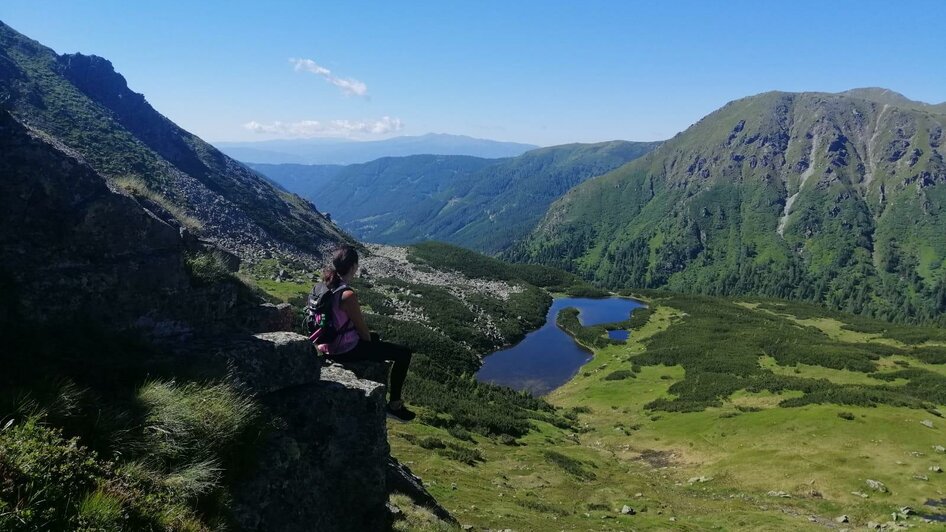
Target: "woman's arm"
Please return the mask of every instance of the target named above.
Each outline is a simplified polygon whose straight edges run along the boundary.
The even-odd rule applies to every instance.
[[[341,309],[345,311],[359,335],[361,341],[371,341],[371,337],[370,332],[367,326],[360,308],[356,293],[351,290],[345,290],[341,297]]]

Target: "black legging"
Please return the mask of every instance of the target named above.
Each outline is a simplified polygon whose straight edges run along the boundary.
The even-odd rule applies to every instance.
[[[372,340],[368,342],[362,340],[350,351],[329,357],[333,360],[340,362],[364,360],[375,361],[393,361],[393,366],[390,375],[390,401],[400,401],[402,390],[412,356],[410,349],[398,344],[382,341],[376,333],[371,333]]]

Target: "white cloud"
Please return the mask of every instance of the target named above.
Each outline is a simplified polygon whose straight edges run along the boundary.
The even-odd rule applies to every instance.
[[[319,65],[310,59],[293,59],[289,60],[296,71],[306,71],[321,76],[329,82],[339,88],[344,94],[349,96],[354,95],[365,97],[367,96],[367,86],[364,82],[351,78],[341,78],[332,74],[330,70]]]
[[[251,121],[243,125],[245,129],[261,134],[277,135],[285,137],[349,136],[358,135],[381,135],[399,131],[403,128],[403,122],[398,118],[385,116],[378,120],[361,121],[345,120],[318,121],[314,120],[307,120],[295,122],[282,122],[278,121],[266,124],[255,121]]]

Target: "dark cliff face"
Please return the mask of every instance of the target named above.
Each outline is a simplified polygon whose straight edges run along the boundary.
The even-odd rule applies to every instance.
[[[43,320],[58,314],[86,318],[123,328],[144,317],[163,313],[174,314],[175,298],[188,289],[189,279],[184,264],[184,245],[179,232],[146,212],[133,199],[111,192],[101,177],[82,161],[66,154],[62,149],[30,132],[4,111],[0,116],[0,188],[3,208],[0,212],[0,267],[17,288],[19,304],[27,317]]]
[[[210,168],[200,160],[190,143],[197,139],[157,112],[148,102],[143,95],[130,90],[124,77],[115,71],[110,61],[94,55],[88,56],[78,53],[58,56],[58,61],[62,75],[93,101],[112,111],[116,120],[136,137],[161,156],[186,173],[200,177],[207,178]],[[224,163],[222,154],[217,153],[211,164],[218,165]]]

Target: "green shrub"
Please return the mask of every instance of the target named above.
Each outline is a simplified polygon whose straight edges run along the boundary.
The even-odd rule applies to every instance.
[[[528,498],[519,498],[514,500],[516,504],[522,507],[544,513],[555,515],[561,517],[565,517],[573,513],[569,510],[558,505],[547,503],[539,500]]]
[[[846,412],[838,412],[838,417],[842,419],[849,420],[854,420],[856,416],[852,413],[848,412],[844,411]]]
[[[613,381],[616,380],[623,380],[629,378],[634,378],[635,374],[629,370],[617,370],[612,372],[605,376],[603,380]]]
[[[0,431],[0,499],[5,509],[0,515],[0,530],[68,529],[75,526],[81,504],[107,472],[106,468],[96,460],[96,455],[80,445],[76,438],[66,439],[60,430],[42,425],[37,418],[31,418],[15,423]]]
[[[627,329],[632,330],[638,330],[648,322],[653,313],[652,308],[648,306],[636,308],[633,310],[628,322]]]
[[[474,440],[472,434],[467,430],[461,426],[454,425],[447,428],[448,433],[455,438],[462,441],[466,441],[473,442]]]
[[[424,437],[418,440],[418,444],[423,448],[428,449],[442,449],[447,448],[443,441],[438,438],[434,437]]]
[[[513,446],[518,445],[517,441],[514,437],[507,434],[500,434],[498,442],[503,445]]]
[[[142,444],[144,453],[173,468],[191,465],[221,457],[229,457],[243,442],[243,438],[252,437],[251,429],[258,424],[260,412],[258,407],[249,396],[242,394],[229,385],[221,384],[202,385],[194,383],[179,384],[172,381],[151,381],[142,386],[138,393],[137,400],[147,412]],[[208,476],[192,472],[190,476],[199,482],[204,482]]]
[[[207,252],[203,252],[190,255],[186,258],[185,263],[193,283],[198,286],[212,285],[227,281],[233,280],[234,276],[229,270],[223,257],[219,253]]]
[[[580,480],[592,480],[596,479],[596,475],[592,472],[587,470],[584,464],[580,461],[553,450],[547,450],[542,453],[546,461],[557,466],[569,474]]]
[[[477,463],[485,460],[480,449],[466,447],[454,444],[448,444],[446,448],[435,451],[440,455],[452,460],[460,462],[470,466],[475,466]]]
[[[834,340],[813,327],[804,327],[779,312],[795,311],[773,303],[763,304],[762,308],[771,308],[775,314],[748,309],[726,299],[645,291],[646,296],[683,312],[684,317],[646,340],[646,351],[631,358],[635,365],[684,366],[684,378],[673,383],[668,390],[675,397],[658,399],[646,405],[648,409],[682,412],[701,411],[710,406],[719,406],[737,391],[778,393],[791,390],[803,392],[804,396],[781,401],[780,406],[791,407],[817,403],[869,406],[883,404],[921,408],[927,401],[946,402],[946,378],[927,372],[901,371],[890,373],[876,373],[876,359],[895,354],[913,356],[915,350],[874,343],[853,343]],[[759,365],[760,354],[770,355],[782,366],[805,364],[866,373],[881,380],[910,379],[910,384],[902,387],[888,386],[842,385],[827,380],[777,374]],[[826,310],[819,314],[813,308],[803,307],[810,317],[829,315]],[[933,356],[934,351],[926,351],[926,356]]]
[[[76,521],[78,531],[103,531],[119,530],[123,528],[124,520],[122,502],[115,496],[100,490],[96,490],[84,498],[79,506]]]

